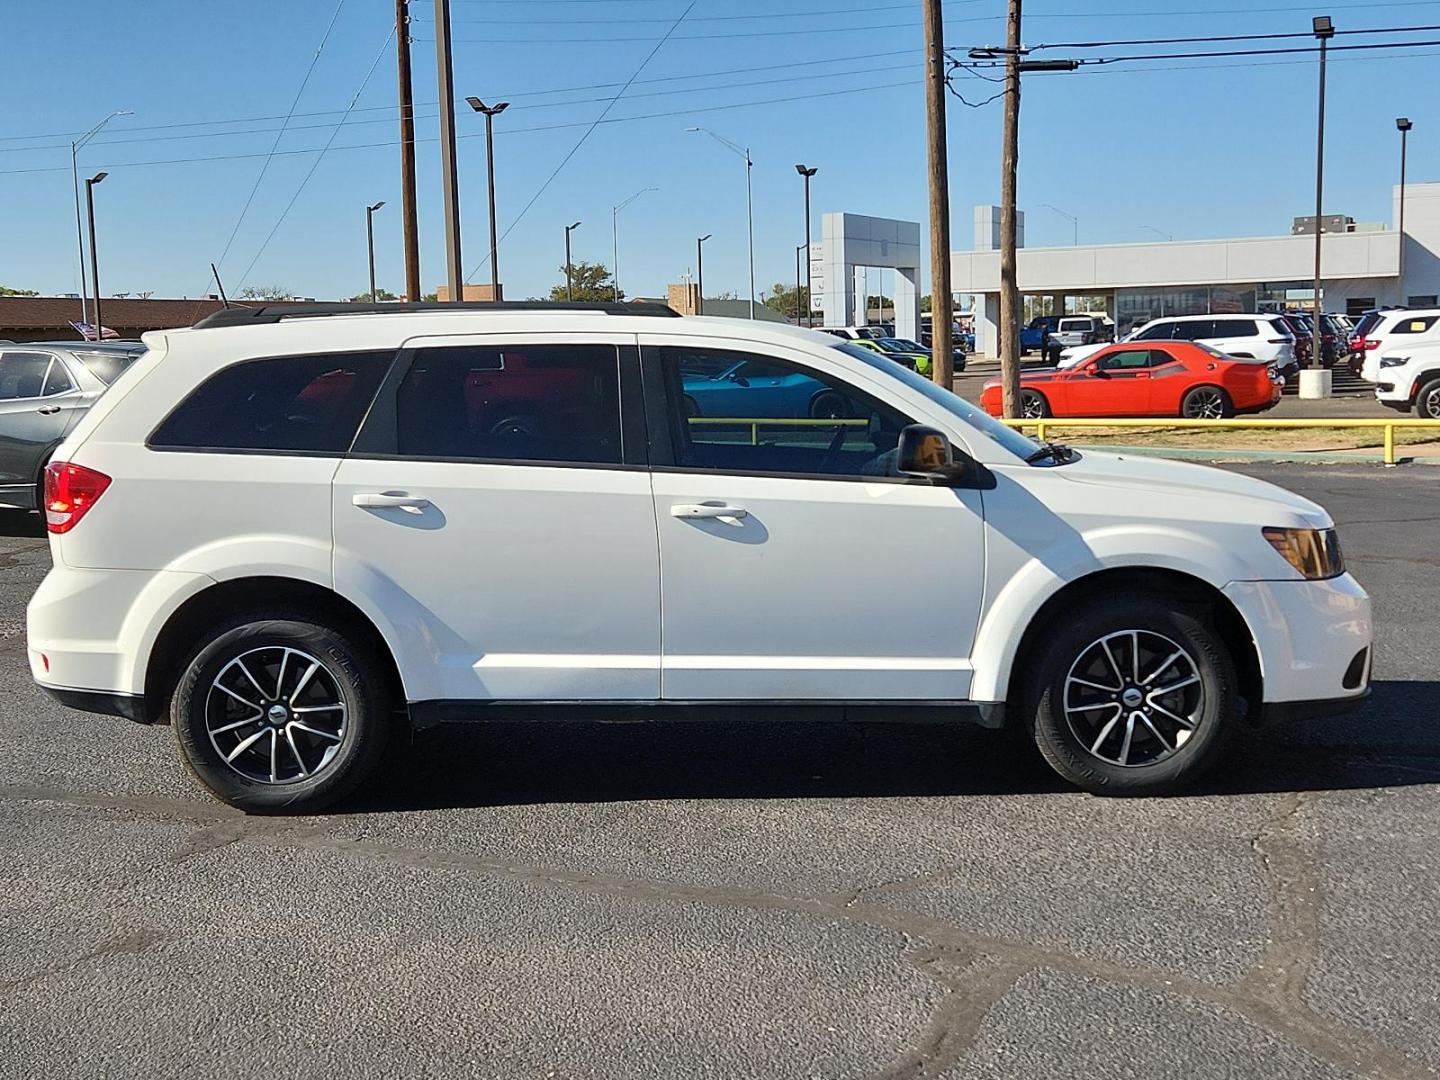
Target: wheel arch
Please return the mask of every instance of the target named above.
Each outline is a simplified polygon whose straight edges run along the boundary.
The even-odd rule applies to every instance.
[[[146,715],[152,722],[163,721],[177,680],[198,636],[221,620],[251,610],[255,612],[289,608],[307,616],[314,617],[364,639],[385,662],[384,674],[398,702],[406,701],[403,682],[391,646],[372,619],[355,604],[329,588],[302,579],[273,576],[248,576],[219,581],[190,596],[170,615],[157,636],[146,661],[144,692]]]
[[[1159,597],[1173,604],[1192,608],[1207,616],[1234,658],[1246,716],[1258,716],[1263,699],[1263,669],[1255,636],[1241,613],[1216,585],[1177,569],[1150,566],[1130,566],[1101,569],[1063,584],[1042,601],[1026,625],[1017,647],[1002,660],[994,676],[994,687],[1003,691],[1003,700],[1014,705],[1024,700],[1024,680],[1045,637],[1045,628],[1071,608],[1100,598],[1139,593]]]

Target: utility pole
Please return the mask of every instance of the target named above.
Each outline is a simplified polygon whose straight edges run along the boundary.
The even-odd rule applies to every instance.
[[[1018,290],[1016,260],[1017,229],[1016,216],[1018,152],[1018,126],[1020,103],[1021,0],[1008,0],[1002,164],[1000,336],[1000,349],[1003,413],[1006,418],[1017,418],[1020,383],[1019,345],[1020,301]],[[932,335],[935,329],[934,318],[932,314]]]
[[[697,280],[696,315],[703,314],[703,243],[710,238],[712,234],[708,234],[697,239]]]
[[[404,254],[405,294],[408,301],[417,302],[423,296],[419,263],[414,120],[408,0],[396,0],[396,29],[402,182],[401,187],[401,204]]]
[[[1321,293],[1322,216],[1327,45],[1335,30],[1330,16],[1317,16],[1312,19],[1313,34],[1319,39],[1319,69],[1316,180],[1316,198],[1313,295],[1314,301],[1311,365],[1317,369],[1323,367],[1322,347],[1323,343],[1322,326],[1323,311]]]
[[[571,252],[571,233],[583,223],[579,221],[565,227],[565,263],[566,285],[566,297],[567,301],[573,302],[573,272]]]
[[[927,71],[926,75],[932,315],[931,331],[932,379],[947,391],[953,387],[953,306],[951,286],[951,254],[948,188],[948,165],[945,96],[947,92],[942,0],[924,0],[924,16]]]
[[[439,120],[447,276],[451,303],[463,300],[463,271],[461,245],[457,163],[456,158],[454,97],[451,52],[451,29],[449,0],[434,0],[439,108]]]

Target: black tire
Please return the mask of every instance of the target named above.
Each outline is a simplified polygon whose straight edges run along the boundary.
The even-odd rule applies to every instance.
[[[1048,400],[1038,391],[1026,388],[1020,391],[1018,404],[1020,416],[1029,419],[1037,419],[1048,418],[1052,415]]]
[[[1420,386],[1416,392],[1415,405],[1417,416],[1424,419],[1440,420],[1440,378],[1432,378]]]
[[[848,419],[850,414],[848,403],[843,395],[833,390],[823,390],[813,397],[810,406],[810,416],[814,419]]]
[[[1181,418],[1198,419],[1213,419],[1234,417],[1235,413],[1233,402],[1229,395],[1223,388],[1214,386],[1200,386],[1189,390],[1181,401],[1180,414]]]
[[[690,395],[684,395],[682,399],[683,414],[686,419],[692,418],[700,416],[700,410],[697,402]]]
[[[384,758],[395,725],[393,697],[383,660],[370,647],[345,631],[327,627],[290,611],[241,615],[208,631],[183,671],[171,700],[171,721],[183,760],[198,780],[218,799],[252,814],[315,812],[350,795],[372,775]],[[229,702],[229,695],[212,689],[220,678],[233,679],[261,712],[254,722],[212,735],[210,728],[234,723],[223,711],[227,706],[242,717],[249,709]],[[230,751],[259,731],[258,740],[228,765],[217,744]],[[281,782],[266,782],[246,773],[265,772],[266,746],[276,746],[268,768]],[[263,719],[272,701],[286,710],[286,727]],[[232,662],[241,656],[254,680],[246,685]],[[345,709],[318,712],[314,702],[333,698]],[[302,684],[299,678],[318,660],[319,668]],[[297,721],[314,727],[314,734],[289,726]],[[296,714],[288,712],[297,699],[307,701]],[[289,650],[282,669],[277,662],[281,650]],[[267,696],[271,678],[277,683],[277,693]],[[330,730],[338,712],[341,727]]]
[[[1021,713],[1043,758],[1065,779],[1090,793],[1110,795],[1157,795],[1182,790],[1216,762],[1237,722],[1235,664],[1218,634],[1204,619],[1183,607],[1142,598],[1102,600],[1066,612],[1040,648],[1033,684],[1023,692]],[[1087,688],[1086,678],[1098,683],[1118,679],[1119,697],[1134,689],[1142,700],[1115,706],[1113,728],[1109,703],[1091,704],[1110,695]],[[1193,673],[1197,681],[1161,695],[1157,683],[1180,684]],[[1190,733],[1165,715],[1175,715],[1194,721]],[[1166,665],[1162,659],[1174,647],[1185,656]],[[1136,670],[1132,657],[1138,655],[1140,679],[1120,672]],[[1096,649],[1103,641],[1111,651],[1108,662]]]

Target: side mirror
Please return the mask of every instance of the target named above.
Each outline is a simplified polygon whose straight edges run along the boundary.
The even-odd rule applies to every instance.
[[[938,481],[954,481],[962,478],[971,470],[968,459],[956,461],[954,450],[947,436],[937,429],[922,425],[911,425],[901,431],[897,445],[897,471],[902,475],[922,477]]]
[[[1096,364],[1091,367],[1088,372],[1089,375],[1096,378],[1107,379],[1110,377],[1109,372]]]

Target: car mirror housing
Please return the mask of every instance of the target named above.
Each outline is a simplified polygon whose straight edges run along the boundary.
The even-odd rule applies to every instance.
[[[963,454],[958,458],[949,438],[938,429],[923,425],[911,425],[901,431],[897,446],[897,471],[903,475],[926,478],[935,481],[952,482],[966,478],[974,464]]]

